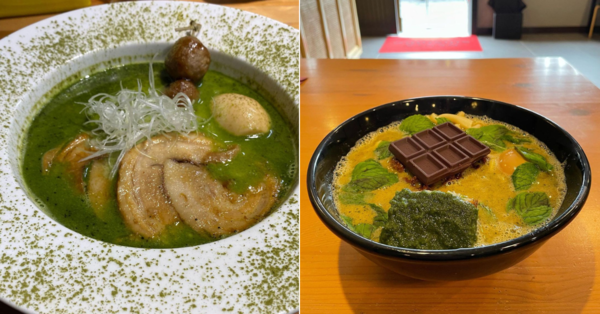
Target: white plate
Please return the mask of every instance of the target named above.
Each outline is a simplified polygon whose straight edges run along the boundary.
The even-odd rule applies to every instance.
[[[31,201],[22,180],[20,170],[20,148],[23,134],[32,118],[47,98],[57,91],[55,87],[101,68],[134,61],[147,60],[156,53],[162,54],[181,34],[173,30],[195,19],[203,25],[199,37],[214,55],[212,67],[257,88],[298,128],[299,76],[299,31],[264,17],[234,9],[206,4],[170,2],[130,2],[121,4],[97,6],[62,14],[27,27],[0,41],[0,229],[0,299],[26,312],[77,313],[137,312],[142,313],[283,313],[297,309],[299,302],[299,222],[298,185],[280,208],[257,225],[241,233],[223,240],[195,247],[163,250],[130,248],[101,242],[73,232],[50,218]]]

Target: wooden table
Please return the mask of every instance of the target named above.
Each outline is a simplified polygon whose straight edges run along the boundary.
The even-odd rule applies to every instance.
[[[581,213],[571,224],[523,262],[502,272],[479,279],[459,282],[424,282],[394,274],[372,263],[328,230],[314,212],[304,188],[301,201],[301,314],[320,313],[514,313],[600,313],[600,280],[596,281],[596,273],[600,273],[600,190],[594,187]],[[309,78],[301,86],[301,174],[305,176],[309,161],[317,145],[332,129],[351,116],[377,105],[413,97],[435,95],[462,95],[496,99],[529,108],[555,121],[573,135],[583,147],[591,163],[594,178],[599,178],[600,160],[600,91],[562,58],[537,58],[533,59],[441,60],[302,60],[301,75]]]
[[[218,4],[222,3],[224,6],[232,7],[251,12],[271,18],[291,26],[298,29],[299,27],[299,0],[279,0],[257,1],[227,0],[214,0],[210,1],[200,0],[193,0],[189,2],[198,2]],[[0,39],[15,31],[34,23],[57,14],[45,14],[40,15],[0,19]],[[109,3],[112,1],[106,0],[92,0],[92,6]]]

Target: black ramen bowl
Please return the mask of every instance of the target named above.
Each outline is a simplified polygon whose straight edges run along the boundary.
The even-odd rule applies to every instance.
[[[344,241],[351,245],[366,257],[381,266],[400,274],[418,279],[442,281],[471,279],[495,273],[512,266],[529,256],[549,239],[570,223],[582,208],[589,194],[591,183],[591,172],[588,160],[581,147],[572,136],[559,126],[545,117],[524,108],[502,102],[484,99],[458,96],[435,96],[398,101],[367,110],[347,120],[325,137],[316,150],[310,161],[307,177],[308,193],[315,211],[328,228]],[[367,134],[393,122],[399,121],[413,114],[454,113],[462,111],[468,114],[485,116],[514,125],[531,134],[543,142],[565,166],[567,192],[563,203],[555,217],[548,223],[528,234],[505,242],[481,247],[444,250],[425,250],[395,247],[383,244],[364,238],[348,229],[339,216],[333,200],[331,186],[335,167],[342,157],[346,155],[359,139]]]

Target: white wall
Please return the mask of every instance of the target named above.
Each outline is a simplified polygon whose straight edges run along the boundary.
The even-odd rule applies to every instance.
[[[572,27],[587,26],[591,7],[594,0],[524,0],[528,7],[523,11],[523,27]],[[478,27],[483,28],[492,27],[493,21],[493,11],[487,4],[488,0],[478,0]]]

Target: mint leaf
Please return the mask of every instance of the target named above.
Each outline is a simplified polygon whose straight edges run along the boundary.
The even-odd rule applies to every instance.
[[[364,237],[370,239],[372,234],[378,227],[382,227],[386,223],[388,218],[387,213],[383,208],[374,204],[367,204],[378,214],[374,219],[374,224],[362,223],[353,226],[353,219],[347,216],[340,214],[340,216],[345,223],[351,231],[355,232]]]
[[[506,211],[509,212],[512,210],[514,210],[515,206],[516,198],[514,198],[509,200],[506,207]]]
[[[435,126],[433,122],[428,118],[422,115],[413,115],[406,118],[402,121],[400,126],[400,130],[410,134],[414,134],[425,130],[433,128]]]
[[[483,131],[480,129],[482,128],[469,128],[464,132],[478,140],[483,136]]]
[[[466,130],[466,133],[478,140],[492,149],[498,151],[504,151],[507,147],[502,139],[509,131],[507,128],[501,125],[489,125],[478,128],[470,128]]]
[[[539,173],[539,169],[535,164],[528,162],[520,165],[516,168],[511,177],[516,191],[524,190],[529,189],[536,179]]]
[[[511,131],[510,133],[506,134],[501,139],[515,144],[529,143],[532,141],[526,138],[516,137],[515,137]]]
[[[517,210],[517,212],[520,208],[524,208],[535,207],[544,205],[549,207],[549,199],[545,192],[522,192],[508,202],[507,207],[507,211],[513,210]]]
[[[548,206],[540,206],[532,208],[529,209],[521,215],[524,222],[530,225],[533,225],[538,224],[546,220],[552,213],[552,208]]]
[[[534,225],[545,221],[552,213],[548,196],[543,192],[525,192],[519,194],[508,202],[507,207],[507,211],[514,210],[520,215],[524,222],[530,225]]]
[[[355,228],[354,227],[352,218],[349,217],[345,215],[341,214],[340,213],[340,218],[344,221],[347,227],[352,231],[356,232]]]
[[[369,205],[373,211],[374,210],[377,214],[376,218],[375,216],[374,218],[373,225],[376,227],[380,227],[385,225],[385,224],[388,220],[388,215],[386,211],[381,207],[374,204],[369,204]]]
[[[478,207],[483,209],[485,213],[489,215],[489,216],[495,220],[497,220],[497,218],[493,211],[487,206],[481,203],[478,203]]]
[[[531,150],[520,146],[516,146],[515,148],[523,157],[523,158],[532,163],[536,165],[543,171],[547,172],[553,169],[553,166],[549,163],[547,161],[545,157],[541,155],[536,153]]]
[[[373,225],[365,223],[362,223],[355,226],[354,225],[355,231],[355,232],[366,238],[370,239],[371,237],[372,232],[376,229]]]
[[[375,150],[375,156],[376,154],[378,160],[381,160],[392,156],[392,154],[389,150],[390,141],[385,141],[385,140],[380,142]]]
[[[359,193],[347,192],[341,191],[343,192],[340,192],[338,197],[340,202],[343,204],[352,205],[365,205],[367,204],[364,199],[365,198],[365,194]]]
[[[438,125],[441,124],[449,122],[451,122],[450,120],[444,117],[440,117],[442,118],[436,118],[436,121]]]
[[[352,173],[352,177],[351,182],[344,186],[343,190],[347,192],[359,192],[375,190],[382,187],[391,185],[398,182],[398,177],[396,174],[389,172],[378,162],[372,159],[370,159],[357,164]]]

